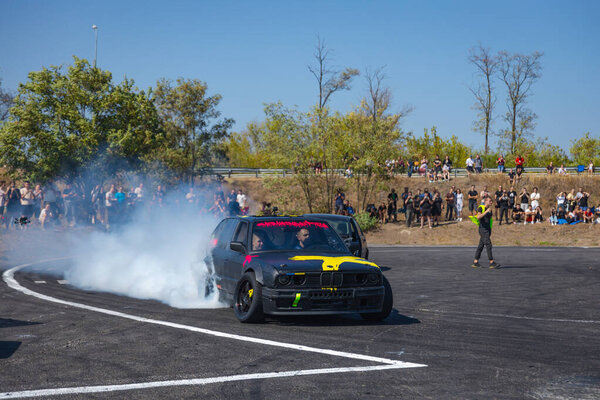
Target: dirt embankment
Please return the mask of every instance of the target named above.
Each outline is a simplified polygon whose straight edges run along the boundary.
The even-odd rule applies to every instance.
[[[551,226],[548,222],[532,225],[500,225],[495,221],[492,238],[494,245],[521,246],[600,246],[600,225],[580,224],[569,226]],[[415,227],[407,228],[403,216],[398,216],[401,222],[382,225],[376,230],[367,234],[368,241],[373,244],[434,245],[475,245],[478,240],[477,228],[467,217],[467,210],[463,210],[464,218],[462,222],[443,223],[433,229]],[[541,205],[546,215],[556,204],[555,198],[559,192],[582,188],[591,194],[590,205],[600,205],[600,176],[575,175],[567,176],[527,175],[514,185],[515,190],[519,193],[524,186],[530,193],[536,186],[541,194]],[[478,176],[456,178],[448,182],[438,182],[430,183],[422,177],[412,178],[398,177],[379,183],[376,191],[369,202],[377,204],[386,200],[391,187],[401,192],[407,187],[412,191],[427,188],[431,191],[435,187],[442,193],[447,192],[452,184],[466,193],[473,184],[479,192],[487,185],[489,192],[494,193],[500,184],[505,188],[510,188],[507,175],[483,174]],[[245,190],[254,201],[257,208],[262,201],[271,202],[285,212],[301,213],[308,212],[301,188],[290,178],[282,179],[276,184],[269,182],[266,186],[263,179],[249,178],[228,179],[229,186]],[[346,196],[351,201],[356,200],[356,193],[346,180],[340,179],[340,186],[345,190]]]

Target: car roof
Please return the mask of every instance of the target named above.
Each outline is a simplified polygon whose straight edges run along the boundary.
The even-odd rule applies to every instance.
[[[312,214],[303,214],[303,217],[328,218],[326,219],[336,220],[336,219],[341,221],[342,220],[348,221],[354,219],[350,216],[341,215],[335,214],[318,214],[314,213]]]

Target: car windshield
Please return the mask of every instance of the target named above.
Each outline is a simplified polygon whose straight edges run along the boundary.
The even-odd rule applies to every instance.
[[[346,247],[332,228],[325,222],[321,222],[305,220],[284,220],[274,219],[272,220],[256,222],[253,229],[251,251],[311,251],[340,252],[347,253],[348,251]]]

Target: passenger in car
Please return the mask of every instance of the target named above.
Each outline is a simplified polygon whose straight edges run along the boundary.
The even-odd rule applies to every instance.
[[[296,250],[300,250],[305,248],[307,244],[306,241],[310,238],[310,234],[308,230],[303,228],[298,231],[296,235],[297,241],[298,239],[298,244],[294,247]]]

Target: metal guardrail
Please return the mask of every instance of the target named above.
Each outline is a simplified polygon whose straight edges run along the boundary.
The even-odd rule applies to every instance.
[[[203,170],[202,175],[207,176],[218,176],[231,178],[232,176],[247,177],[280,176],[285,177],[294,175],[293,169],[269,169],[216,167],[214,168],[207,168]],[[526,167],[523,174],[546,174],[547,172],[545,167]],[[468,176],[466,168],[455,168],[449,173],[454,177],[459,177]],[[566,167],[567,173],[571,175],[587,174],[587,171],[579,172],[577,167]],[[482,173],[489,174],[497,174],[497,168],[485,168]],[[344,176],[346,171],[342,169],[331,170],[337,174]],[[424,177],[417,172],[413,172],[412,177],[418,178],[419,177]],[[401,176],[408,177],[406,172],[401,173],[395,173],[396,176]],[[599,175],[600,171],[596,171],[593,175]],[[508,167],[507,172],[511,169]],[[473,175],[477,175],[475,172]]]

